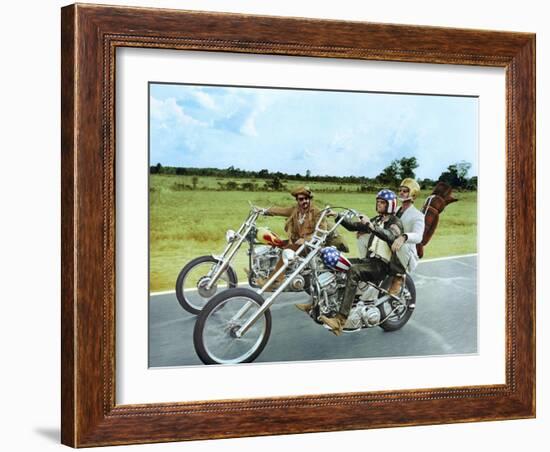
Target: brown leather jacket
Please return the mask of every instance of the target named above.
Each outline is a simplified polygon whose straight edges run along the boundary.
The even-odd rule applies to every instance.
[[[267,210],[267,215],[288,217],[285,224],[285,230],[289,237],[290,243],[295,243],[298,239],[303,238],[307,240],[310,239],[315,230],[315,226],[322,212],[317,208],[311,205],[306,213],[302,215],[298,206],[293,206],[291,207],[272,207]],[[325,219],[320,226],[324,229],[327,229],[327,224]]]

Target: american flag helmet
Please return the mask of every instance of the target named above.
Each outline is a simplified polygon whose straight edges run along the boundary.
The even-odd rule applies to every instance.
[[[323,262],[325,266],[331,269],[340,271],[345,272],[349,270],[351,266],[351,262],[339,251],[333,246],[329,246],[331,247],[326,247],[321,250],[321,257]]]
[[[392,191],[388,189],[383,189],[378,192],[376,197],[377,201],[379,199],[386,201],[387,205],[385,213],[391,214],[395,214],[397,211],[397,195]]]

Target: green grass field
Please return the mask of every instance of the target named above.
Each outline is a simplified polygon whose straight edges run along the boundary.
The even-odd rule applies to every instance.
[[[184,190],[177,184],[192,185],[192,176],[151,175],[150,181],[150,288],[152,292],[173,289],[179,271],[189,260],[202,255],[222,253],[225,243],[225,233],[227,229],[237,229],[248,214],[250,202],[261,207],[294,205],[295,201],[289,193],[281,192],[214,191],[219,182],[226,182],[230,179],[200,177],[195,190]],[[425,259],[472,253],[477,251],[477,192],[466,192],[454,194],[460,201],[447,207],[440,217],[439,225],[435,235],[425,250]],[[338,184],[308,183],[312,189],[336,190],[333,192],[321,192],[315,195],[314,202],[319,208],[326,205],[351,207],[374,217],[375,195],[356,192],[357,186],[349,184],[341,193]],[[258,224],[269,226],[272,230],[284,237],[284,217],[260,217]],[[245,279],[244,270],[247,264],[246,250],[243,245],[233,265],[241,280]],[[357,253],[354,234],[339,228],[350,249],[349,257],[355,257]],[[419,209],[428,193],[421,193],[417,202]],[[292,181],[289,188],[300,183]],[[235,179],[240,183],[244,180]]]

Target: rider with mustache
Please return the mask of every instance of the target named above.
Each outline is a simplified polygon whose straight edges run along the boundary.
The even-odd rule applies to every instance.
[[[285,231],[289,238],[289,242],[286,248],[297,250],[305,241],[310,239],[315,231],[315,227],[321,215],[321,210],[313,205],[312,200],[314,196],[312,190],[307,186],[298,186],[290,193],[296,200],[296,205],[291,207],[279,207],[275,206],[266,210],[266,215],[281,216],[287,217],[285,225]],[[341,236],[334,231],[327,239],[327,245],[334,246],[338,249],[345,252],[349,251],[348,247]],[[309,312],[313,306],[312,302],[295,304],[300,311]],[[284,274],[281,274],[278,279],[269,289],[274,291],[284,280]],[[274,269],[272,274],[279,270],[283,263],[281,258]],[[327,229],[328,226],[325,218],[320,225],[320,229]],[[262,286],[270,277],[258,281],[258,285]]]
[[[367,252],[366,257],[353,264],[349,270],[342,302],[338,313],[332,318],[320,315],[320,319],[337,336],[341,334],[352,307],[358,286],[360,281],[370,281],[376,284],[390,274],[405,273],[398,260],[392,259],[392,245],[403,233],[403,226],[401,221],[395,214],[397,210],[397,197],[394,192],[384,189],[377,194],[376,201],[376,211],[378,215],[370,219],[366,217],[360,217],[360,222],[350,222],[344,219],[341,224],[348,230],[366,233],[367,243]]]
[[[288,207],[282,207],[274,206],[266,210],[265,215],[272,216],[282,216],[287,217],[285,225],[285,231],[288,235],[289,241],[285,248],[296,250],[305,242],[303,241],[310,239],[315,230],[315,226],[321,215],[321,211],[312,204],[313,193],[308,186],[298,186],[290,193],[296,200],[296,205]],[[284,280],[284,274],[281,274],[278,279],[271,285],[270,290],[275,290]],[[279,270],[283,263],[282,259],[279,259],[276,266],[273,271],[272,274]],[[269,275],[267,278],[258,280],[257,284],[262,287],[270,277]],[[305,310],[306,304],[295,305],[301,310]],[[324,229],[328,226],[324,220],[320,226]]]
[[[321,214],[320,210],[312,204],[313,193],[308,186],[300,186],[292,190],[291,194],[296,200],[296,205],[289,207],[279,207],[275,206],[267,209],[266,215],[282,216],[287,217],[285,225],[285,232],[288,234],[290,245],[297,248],[304,243],[304,240],[309,239],[315,230],[315,226]],[[321,226],[326,229],[326,223]]]

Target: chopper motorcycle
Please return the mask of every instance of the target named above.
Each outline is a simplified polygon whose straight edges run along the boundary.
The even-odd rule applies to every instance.
[[[175,287],[177,300],[183,309],[195,315],[199,314],[207,302],[218,293],[223,290],[237,287],[238,283],[237,274],[231,265],[237,253],[246,241],[248,245],[248,285],[257,288],[269,278],[275,268],[283,250],[288,244],[288,240],[283,240],[267,228],[257,226],[257,219],[266,213],[266,209],[251,205],[248,216],[237,231],[229,230],[225,233],[227,244],[221,255],[207,255],[198,257],[192,260],[183,267],[177,278]],[[285,291],[302,291],[306,285],[302,277],[295,277],[292,282],[285,287]],[[292,272],[292,265],[286,268],[286,272]]]
[[[281,250],[283,265],[258,290],[232,287],[212,297],[200,312],[195,323],[193,338],[195,349],[202,362],[206,364],[232,364],[253,362],[262,352],[270,337],[272,322],[270,308],[282,293],[297,280],[311,297],[312,307],[309,314],[313,321],[324,326],[320,319],[320,315],[331,316],[337,313],[344,294],[347,272],[353,263],[334,248],[325,246],[327,239],[340,225],[344,220],[360,216],[354,209],[341,208],[343,212],[328,229],[321,229],[322,221],[332,209],[327,206],[322,212],[311,238],[295,251],[288,249]],[[343,332],[354,333],[366,328],[380,327],[386,331],[400,330],[409,320],[416,305],[416,288],[410,275],[405,275],[400,295],[391,295],[388,290],[391,282],[390,276],[377,283],[365,282],[359,285],[353,305]],[[283,272],[284,280],[265,300],[264,295]]]

